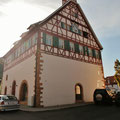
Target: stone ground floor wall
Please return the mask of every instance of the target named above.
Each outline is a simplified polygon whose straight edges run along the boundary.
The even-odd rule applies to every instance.
[[[12,85],[13,81],[16,81],[16,88],[15,95],[19,100],[20,91],[20,87],[22,82],[25,81],[27,82],[28,88],[28,104],[31,104],[32,103],[31,99],[32,101],[32,96],[34,95],[34,91],[35,79],[35,55],[32,55],[31,57],[27,59],[15,66],[11,68],[4,72],[3,76],[2,85],[2,94],[4,94],[5,88],[6,86],[7,88],[7,94],[11,94],[12,92]],[[8,79],[6,81],[6,75],[8,75]]]
[[[80,84],[83,88],[83,99],[85,102],[89,102],[93,101],[93,94],[94,90],[98,87],[103,88],[103,86],[104,82],[100,80],[103,80],[103,73],[101,67],[103,66],[77,61],[55,56],[49,55],[42,53],[43,65],[43,70],[41,76],[41,81],[43,89],[42,98],[43,103],[42,103],[44,107],[49,106],[53,106],[67,104],[72,104],[76,102],[75,95],[75,86],[76,84]]]

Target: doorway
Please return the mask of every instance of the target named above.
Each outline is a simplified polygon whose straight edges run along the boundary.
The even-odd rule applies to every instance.
[[[15,97],[16,89],[16,81],[13,81],[12,88],[12,95],[14,95]]]
[[[82,102],[83,100],[83,89],[81,85],[80,84],[76,84],[75,89],[75,96],[77,104],[78,102]]]
[[[28,97],[28,89],[27,82],[23,82],[21,85],[20,92],[20,103],[26,105],[27,105]]]

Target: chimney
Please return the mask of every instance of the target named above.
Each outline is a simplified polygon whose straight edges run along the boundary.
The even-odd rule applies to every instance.
[[[77,4],[77,0],[62,0],[62,4],[63,6],[66,2],[71,1],[76,2]]]

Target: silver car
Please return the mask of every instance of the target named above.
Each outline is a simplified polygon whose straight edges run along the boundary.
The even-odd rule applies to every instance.
[[[0,95],[0,111],[6,111],[15,110],[19,110],[20,107],[19,102],[15,96],[11,95]]]

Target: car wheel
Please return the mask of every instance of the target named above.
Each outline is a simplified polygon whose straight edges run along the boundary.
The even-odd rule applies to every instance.
[[[94,95],[94,103],[98,105],[98,104],[102,104],[103,98],[103,97],[102,93],[97,93],[95,94]]]

